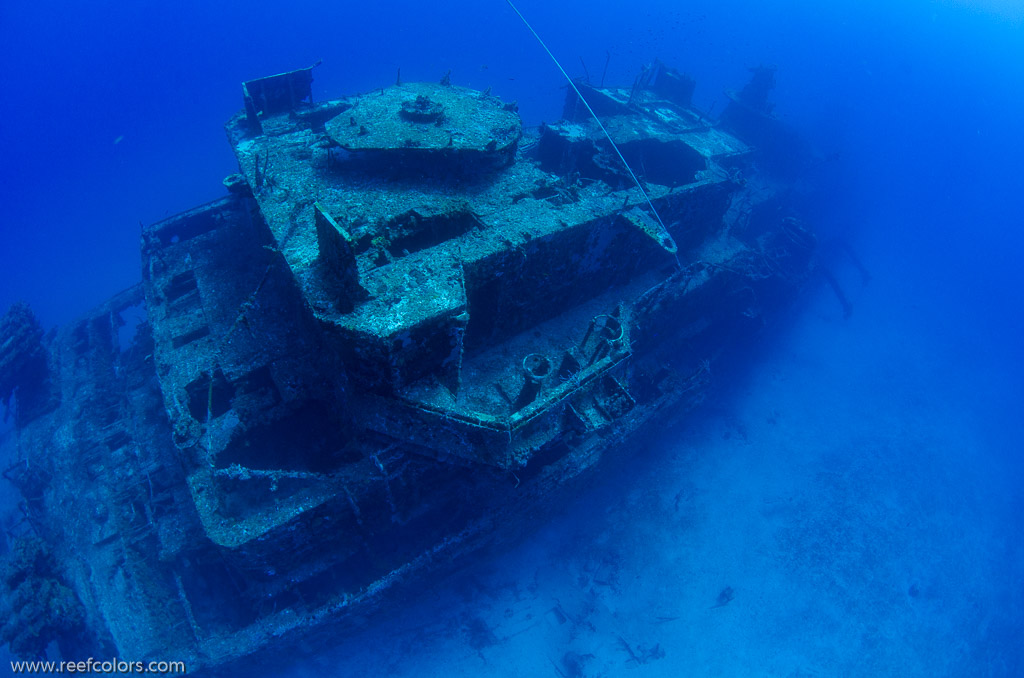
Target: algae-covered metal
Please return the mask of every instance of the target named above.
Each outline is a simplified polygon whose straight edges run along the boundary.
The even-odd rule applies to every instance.
[[[312,103],[310,68],[244,84],[244,109],[226,124],[241,172],[227,179],[228,196],[143,229],[143,283],[46,339],[21,307],[2,326],[14,337],[0,349],[0,384],[27,403],[6,446],[18,459],[5,473],[25,494],[25,518],[50,547],[62,581],[82,602],[82,622],[97,656],[187,658],[190,668],[224,664],[370,609],[394,583],[448,564],[457,555],[525,527],[607,452],[637,453],[623,443],[667,406],[678,412],[698,402],[716,360],[795,290],[809,269],[815,238],[778,208],[776,186],[749,163],[757,152],[691,107],[692,80],[658,64],[628,90],[576,84],[643,183],[658,219],[593,121],[578,114],[576,93],[569,94],[564,121],[524,131],[514,103],[450,84],[406,83],[336,101]]]

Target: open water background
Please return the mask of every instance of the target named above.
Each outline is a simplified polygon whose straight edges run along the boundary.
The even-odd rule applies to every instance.
[[[291,675],[569,675],[574,652],[583,675],[1024,676],[1024,566],[1022,434],[1024,430],[1024,236],[1021,232],[1024,191],[1024,5],[1009,0],[865,2],[643,1],[633,3],[520,0],[519,7],[571,73],[629,85],[642,65],[657,57],[697,78],[697,106],[721,112],[724,89],[742,86],[749,66],[777,64],[776,112],[830,159],[819,171],[829,195],[810,215],[823,236],[848,241],[874,275],[867,287],[850,270],[836,269],[856,307],[847,321],[825,287],[812,285],[788,323],[706,408],[649,440],[635,464],[505,557],[488,560],[455,582],[410,601],[407,613],[339,645],[290,662]],[[61,324],[139,279],[138,223],[148,224],[222,194],[221,178],[236,170],[221,124],[241,106],[240,81],[324,61],[313,82],[315,99],[333,98],[392,84],[400,67],[403,81],[436,80],[450,70],[452,82],[518,101],[526,125],[559,118],[565,90],[562,77],[505,2],[131,2],[6,2],[0,8],[0,308],[27,299],[47,327]],[[644,664],[632,659],[623,646],[664,651]],[[736,591],[726,608],[708,610],[725,585]],[[568,627],[549,612],[557,604],[573,611]]]

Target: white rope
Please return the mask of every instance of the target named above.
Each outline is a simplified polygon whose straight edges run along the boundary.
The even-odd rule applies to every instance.
[[[519,17],[541,45],[558,68],[569,84],[576,93],[599,127],[606,137],[637,186],[662,228],[667,232],[666,227],[648,195],[616,144],[592,108],[571,78],[548,47],[511,0],[506,0],[509,5]]]

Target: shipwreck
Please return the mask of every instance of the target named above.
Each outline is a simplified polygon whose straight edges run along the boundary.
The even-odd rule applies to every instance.
[[[588,475],[605,455],[638,453],[623,442],[668,411],[680,412],[698,403],[721,356],[761,328],[796,292],[812,268],[816,237],[786,206],[784,180],[761,169],[759,139],[741,135],[692,107],[693,80],[657,62],[625,89],[574,82],[608,134],[607,138],[570,88],[562,121],[524,129],[515,103],[450,83],[400,83],[336,101],[312,101],[312,67],[243,83],[244,108],[225,125],[240,171],[225,180],[225,197],[142,229],[142,282],[67,326],[46,334],[26,306],[15,306],[0,322],[0,396],[10,407],[15,427],[1,440],[7,477],[24,496],[2,579],[10,611],[2,636],[19,655],[41,655],[55,640],[64,656],[186,659],[190,671],[221,666],[283,643],[343,629],[349,616],[368,613],[393,589],[447,567],[465,553],[542,520],[546,506]]]

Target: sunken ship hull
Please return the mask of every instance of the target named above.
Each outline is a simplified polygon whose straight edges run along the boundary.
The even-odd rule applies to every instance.
[[[142,234],[143,282],[50,337],[27,329],[5,345],[0,366],[33,359],[37,369],[16,372],[16,431],[3,443],[17,460],[4,474],[22,490],[25,522],[49,546],[56,578],[80,600],[80,624],[54,633],[65,654],[185,660],[190,670],[219,666],[322,628],[342,629],[348,616],[372,609],[394,585],[449,566],[461,554],[529,528],[609,454],[639,454],[622,441],[646,428],[659,412],[684,410],[699,402],[719,358],[791,298],[810,270],[815,237],[778,206],[779,187],[751,167],[754,150],[691,108],[689,81],[664,67],[629,90],[577,85],[645,186],[656,215],[572,92],[563,122],[524,132],[514,105],[446,82],[401,84],[341,101],[312,103],[309,68],[244,84],[245,109],[226,125],[241,171],[227,180],[228,196],[149,227]]]

